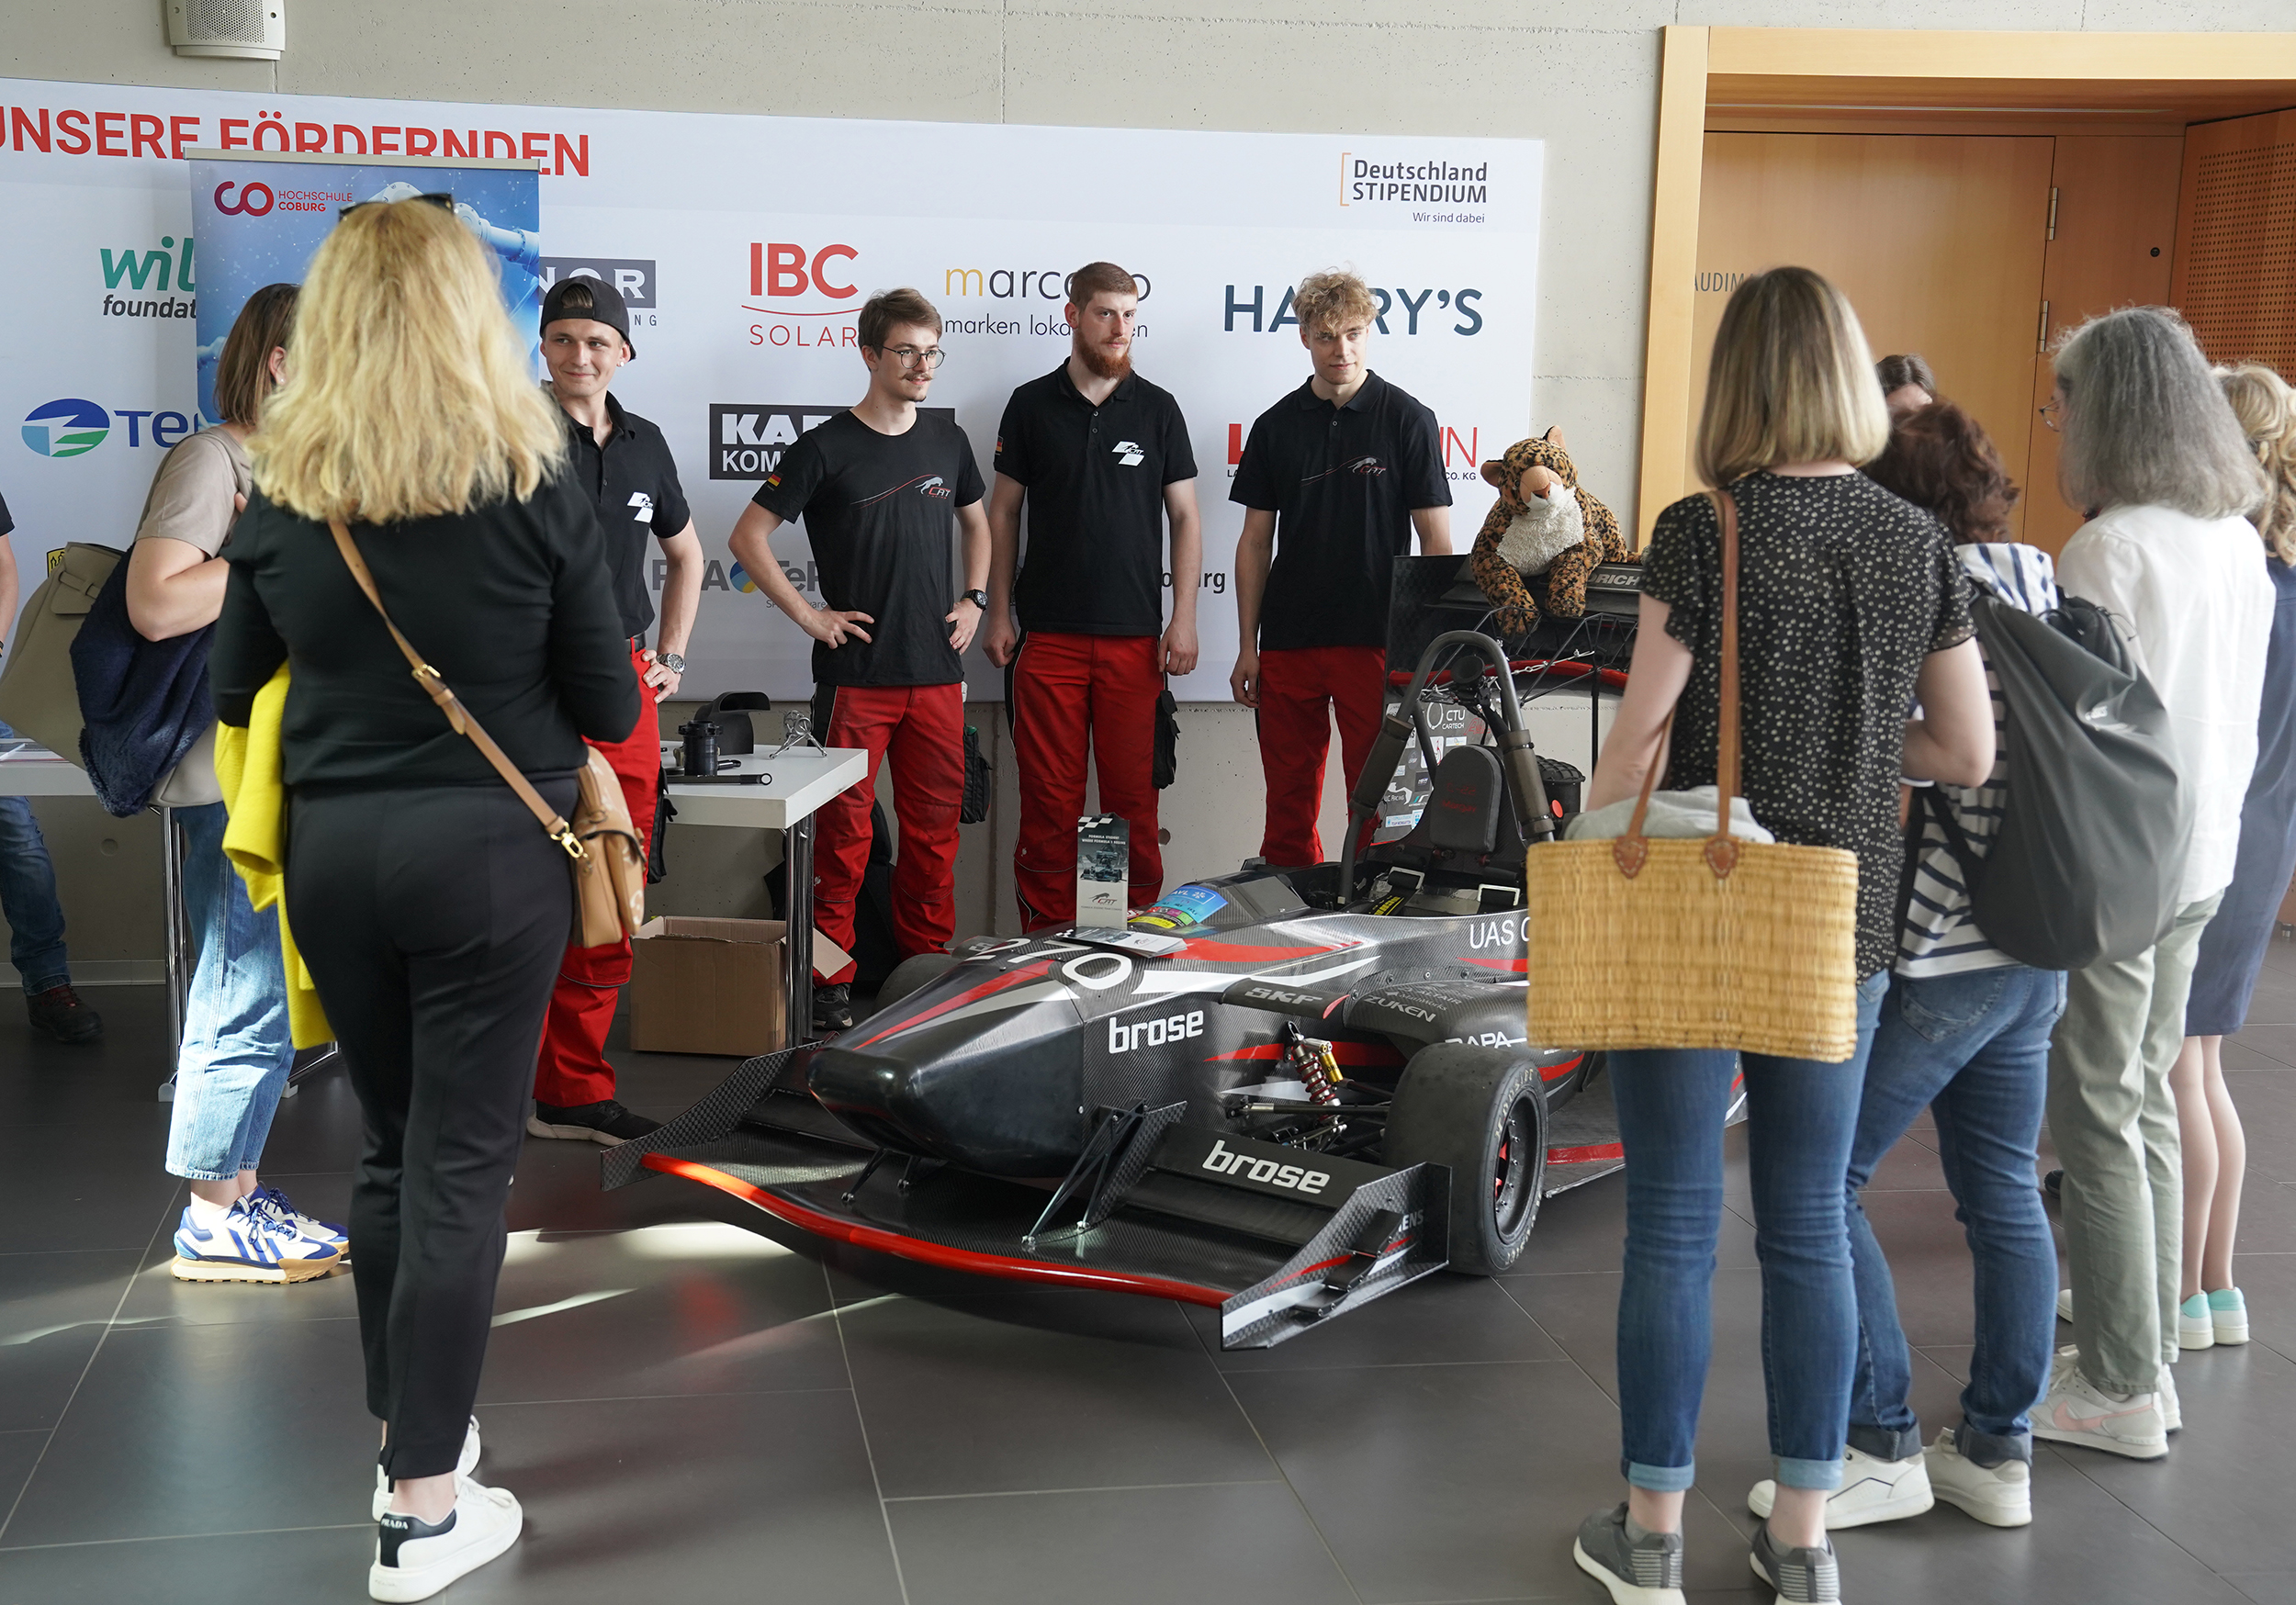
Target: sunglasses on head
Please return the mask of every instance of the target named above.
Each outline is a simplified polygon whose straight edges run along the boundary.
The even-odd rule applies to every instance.
[[[432,203],[452,212],[455,207],[455,196],[449,192],[430,192],[402,198]],[[346,217],[363,208],[370,206],[399,204],[394,201],[390,202],[369,200],[353,203],[339,208],[339,217]]]

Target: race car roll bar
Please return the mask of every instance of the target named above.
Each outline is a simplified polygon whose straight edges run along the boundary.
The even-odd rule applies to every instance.
[[[1357,843],[1364,825],[1374,816],[1409,743],[1415,735],[1433,772],[1433,739],[1426,726],[1420,699],[1440,654],[1453,646],[1476,650],[1490,661],[1500,686],[1504,727],[1497,733],[1499,755],[1516,823],[1526,844],[1551,839],[1555,828],[1532,742],[1524,724],[1521,706],[1504,649],[1498,641],[1477,631],[1446,631],[1429,643],[1396,709],[1384,717],[1381,731],[1351,792],[1341,884],[1342,904],[1354,901]]]

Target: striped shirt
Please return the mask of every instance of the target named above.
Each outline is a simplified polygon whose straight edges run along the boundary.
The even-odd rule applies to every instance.
[[[1975,924],[1963,872],[1942,829],[1917,796],[1913,814],[1921,830],[1919,860],[1900,932],[1896,973],[1912,979],[2015,965],[2016,961],[1994,947]],[[2059,602],[2053,561],[2047,553],[2024,544],[2001,543],[1961,545],[1955,553],[1972,586],[2005,603],[2039,614],[2053,611]],[[1998,682],[1988,663],[1986,670],[1996,735],[1995,760],[1989,778],[1977,788],[1939,787],[1975,856],[1982,858],[2000,828],[2007,791],[2006,711]]]

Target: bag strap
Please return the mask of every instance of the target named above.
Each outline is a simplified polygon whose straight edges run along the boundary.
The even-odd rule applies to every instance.
[[[578,861],[587,859],[587,848],[572,832],[567,821],[552,808],[475,719],[440,676],[400,631],[385,608],[373,576],[343,521],[331,519],[329,525],[337,547],[362,592],[376,610],[423,690],[443,712],[455,731],[467,737],[541,825],[545,832]]]

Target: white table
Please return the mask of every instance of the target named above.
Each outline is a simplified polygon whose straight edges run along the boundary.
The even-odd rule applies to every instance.
[[[779,754],[762,752],[733,758],[728,773],[768,775],[765,783],[735,785],[681,781],[673,757],[675,746],[665,746],[665,762],[670,772],[669,790],[680,824],[772,829],[782,832],[785,877],[785,1041],[793,1047],[810,1032],[813,992],[812,962],[813,814],[827,802],[866,779],[869,757],[864,749],[802,747]]]

